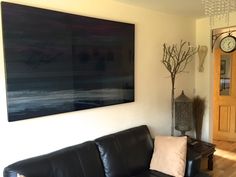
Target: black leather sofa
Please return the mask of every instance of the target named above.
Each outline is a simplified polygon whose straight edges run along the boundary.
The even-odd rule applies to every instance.
[[[44,155],[20,161],[10,165],[5,168],[3,173],[5,177],[17,177],[17,173],[23,175],[26,177],[171,177],[168,175],[157,171],[149,170],[149,166],[153,151],[153,140],[146,125],[136,127],[99,138],[94,141],[90,141],[77,145],[69,147]],[[200,160],[200,156],[188,150],[187,157],[186,171],[185,176],[188,177],[205,177],[206,174],[199,173]]]

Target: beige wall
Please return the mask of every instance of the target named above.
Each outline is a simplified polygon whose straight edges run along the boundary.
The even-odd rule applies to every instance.
[[[203,19],[198,19],[196,22],[196,43],[199,45],[204,45],[208,46],[208,52],[204,65],[204,72],[198,72],[198,60],[194,60],[196,61],[195,66],[195,84],[196,92],[195,94],[200,96],[201,97],[205,98],[206,102],[206,110],[203,122],[203,128],[202,137],[203,139],[208,141],[210,137],[210,132],[211,132],[209,128],[210,124],[210,120],[209,117],[211,117],[210,107],[211,91],[210,87],[212,86],[211,81],[212,83],[211,73],[211,69],[213,69],[209,66],[212,66],[211,51],[210,43],[211,37],[211,31],[209,25],[209,21],[208,17]]]
[[[145,124],[149,126],[153,135],[160,134],[170,134],[170,126],[171,122],[170,109],[170,79],[168,73],[162,65],[160,61],[162,57],[162,45],[164,42],[171,43],[177,43],[182,39],[195,43],[195,21],[192,19],[162,14],[157,12],[123,4],[119,2],[110,0],[56,0],[52,1],[34,0],[14,0],[13,2],[72,13],[77,14],[107,19],[132,23],[136,24],[135,45],[135,102],[127,104],[123,104],[87,110],[68,113],[9,123],[7,119],[5,91],[5,81],[2,45],[2,37],[0,37],[0,97],[1,101],[0,110],[1,114],[0,119],[0,139],[1,143],[0,150],[0,171],[2,171],[3,167],[18,160],[28,157],[50,152],[60,148],[75,144],[98,137],[103,135],[130,127]],[[176,91],[176,95],[180,95],[180,90],[184,89],[188,96],[192,96],[194,88],[194,61],[188,68],[188,73],[181,74],[177,79]]]
[[[213,65],[214,59],[213,53],[211,51],[211,27],[209,25],[209,18],[204,18],[196,20],[196,44],[200,45],[204,45],[208,46],[208,54],[206,58],[204,68],[205,66],[205,71],[201,73],[202,72],[198,72],[198,60],[194,60],[196,61],[195,66],[195,80],[196,94],[201,96],[202,97],[206,98],[206,103],[207,107],[204,119],[203,126],[203,134],[202,138],[207,141],[211,141],[212,139],[212,125],[213,121],[212,117],[214,116],[212,110],[213,87],[213,73],[214,69]],[[212,29],[222,28],[227,27],[227,23],[226,25],[224,21],[219,21],[215,23],[214,27],[212,27]],[[234,13],[230,15],[230,19],[229,26],[235,26],[236,24],[236,13]],[[214,46],[217,47],[219,46]]]

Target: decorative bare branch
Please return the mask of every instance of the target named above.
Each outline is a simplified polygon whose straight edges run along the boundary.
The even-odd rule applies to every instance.
[[[188,41],[188,43],[186,42],[181,41],[180,43],[180,47],[178,49],[177,45],[167,46],[165,43],[163,46],[163,57],[162,62],[165,66],[168,71],[169,71],[171,75],[175,75],[184,71],[188,63],[190,63],[192,60],[192,56],[198,52],[199,47],[192,47]],[[186,46],[187,44],[187,48]]]
[[[171,113],[172,117],[171,134],[173,137],[174,133],[174,97],[175,81],[176,75],[184,71],[189,63],[191,62],[193,57],[192,56],[196,54],[198,52],[199,48],[200,47],[192,47],[189,42],[183,41],[181,40],[179,47],[175,44],[174,44],[171,46],[167,46],[167,44],[164,44],[163,47],[163,57],[161,61],[166,68],[169,72],[171,77],[171,83],[172,87],[171,96]]]

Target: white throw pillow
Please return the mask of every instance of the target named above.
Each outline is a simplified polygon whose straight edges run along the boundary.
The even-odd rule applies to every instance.
[[[174,176],[175,177],[184,177],[185,171],[186,162],[187,142],[187,137],[185,136],[181,137],[163,136],[156,136],[155,139],[154,146],[154,150],[150,165],[150,169],[162,172],[163,173]]]

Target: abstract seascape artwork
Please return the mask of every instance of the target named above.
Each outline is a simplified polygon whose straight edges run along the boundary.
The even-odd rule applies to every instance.
[[[21,5],[12,3],[2,2],[2,17],[5,71],[6,75],[8,120],[14,121],[49,115],[92,108],[117,104],[132,102],[134,101],[134,25],[132,24],[112,21],[88,17]]]

